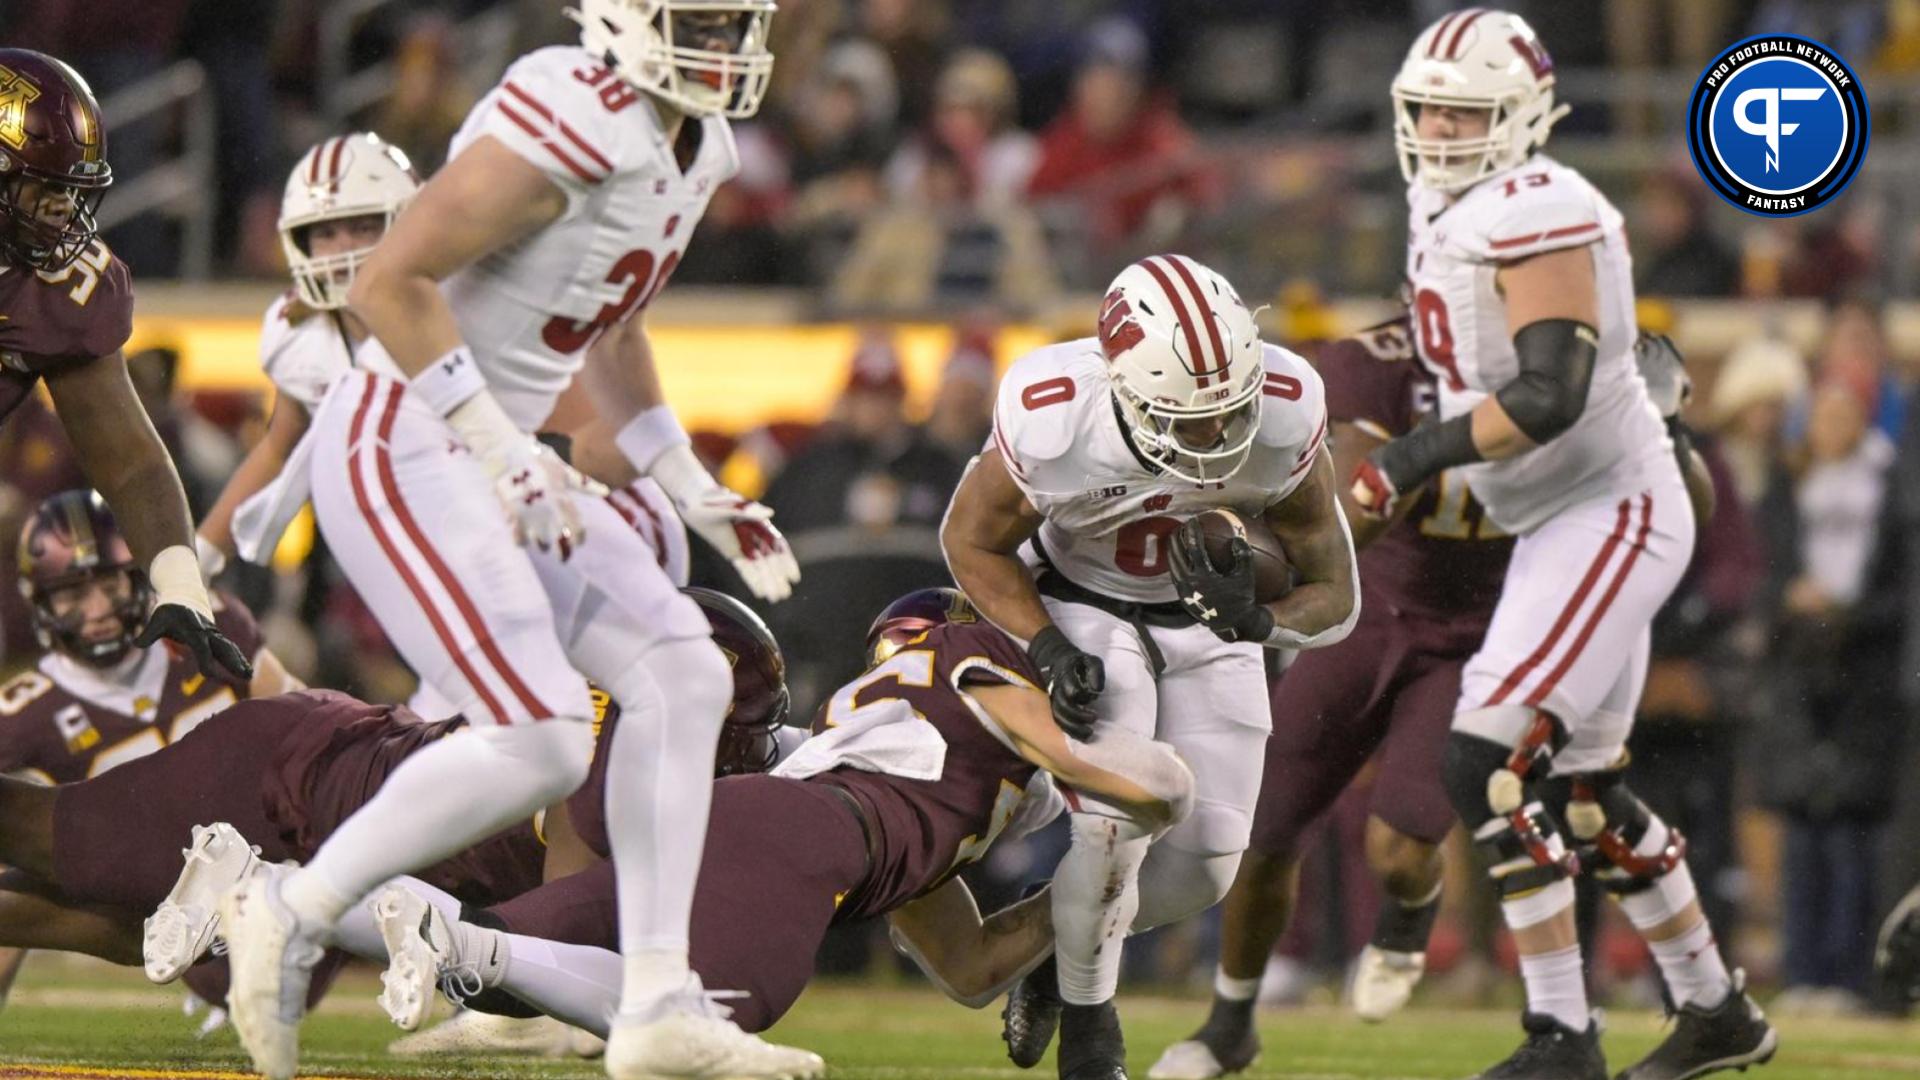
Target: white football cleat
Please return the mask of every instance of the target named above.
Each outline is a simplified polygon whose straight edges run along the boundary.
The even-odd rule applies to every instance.
[[[154,984],[172,982],[210,951],[220,951],[216,939],[220,931],[219,898],[249,873],[259,854],[231,825],[221,822],[192,828],[190,846],[183,850],[184,866],[170,893],[144,922],[143,957],[145,974]]]
[[[1369,943],[1357,959],[1351,985],[1351,1002],[1357,1017],[1368,1022],[1381,1022],[1407,1004],[1413,990],[1422,978],[1425,968],[1425,953],[1407,953],[1381,949]]]
[[[1150,1080],[1211,1080],[1226,1075],[1227,1071],[1217,1059],[1211,1048],[1199,1040],[1187,1040],[1170,1045],[1150,1069],[1147,1075]]]
[[[410,1032],[418,1030],[431,1010],[441,963],[448,958],[453,943],[444,919],[434,907],[401,885],[387,885],[372,901],[372,913],[387,950],[388,966],[382,975],[383,989],[377,1000],[396,1026]]]
[[[696,975],[689,977],[685,988],[661,1001],[652,1012],[638,1016],[624,1012],[614,1016],[605,1052],[606,1071],[613,1080],[816,1080],[826,1074],[823,1059],[808,1051],[771,1044],[745,1032],[727,1018],[727,1011],[703,990]]]
[[[219,909],[230,968],[229,1020],[257,1070],[270,1080],[291,1080],[299,1063],[298,1033],[313,968],[324,952],[315,935],[303,931],[280,897],[280,884],[291,868],[260,862],[250,874],[223,895]]]
[[[388,1053],[401,1057],[503,1055],[522,1055],[554,1059],[599,1057],[606,1043],[593,1034],[549,1017],[514,1018],[466,1010],[429,1029],[399,1038],[388,1046]]]

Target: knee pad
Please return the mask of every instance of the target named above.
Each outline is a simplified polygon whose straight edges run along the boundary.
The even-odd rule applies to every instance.
[[[1540,802],[1527,800],[1525,782],[1534,759],[1550,738],[1550,725],[1534,723],[1515,748],[1456,729],[1449,737],[1443,768],[1443,783],[1459,816],[1470,832],[1502,901],[1517,899],[1577,874],[1578,865],[1559,836],[1553,818]]]
[[[1634,907],[1671,907],[1673,915],[1694,897],[1689,874],[1684,880],[1686,841],[1679,831],[1669,827],[1628,788],[1620,769],[1555,779],[1552,798],[1565,800],[1564,816],[1570,834],[1580,850],[1581,860],[1601,886],[1623,900],[1657,889],[1669,894],[1667,905],[1638,904]]]
[[[497,753],[513,759],[546,793],[549,802],[573,793],[587,779],[594,751],[595,739],[592,725],[585,719],[555,718],[539,722],[472,728],[471,735],[488,742]]]
[[[1207,910],[1223,899],[1233,884],[1241,859],[1241,854],[1210,855],[1188,851],[1161,843],[1150,850],[1139,872],[1140,904],[1129,932],[1134,933],[1180,921]]]

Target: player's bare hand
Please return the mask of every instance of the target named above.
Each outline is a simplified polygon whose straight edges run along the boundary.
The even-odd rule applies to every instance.
[[[1104,663],[1099,657],[1082,651],[1056,626],[1049,625],[1037,633],[1028,646],[1028,652],[1046,683],[1052,713],[1057,725],[1070,736],[1083,741],[1091,738],[1098,715],[1093,703],[1104,690]]]
[[[1373,457],[1369,457],[1356,468],[1351,487],[1351,493],[1354,501],[1366,514],[1377,519],[1391,518],[1395,501],[1399,494],[1394,484]]]
[[[1216,568],[1206,549],[1206,536],[1197,517],[1184,522],[1173,532],[1169,554],[1169,571],[1180,601],[1187,613],[1225,642],[1262,641],[1273,632],[1273,616],[1256,602],[1252,550],[1247,540],[1237,537],[1230,541],[1230,567],[1224,571]]]
[[[764,601],[777,602],[788,597],[801,576],[798,563],[780,532],[771,523],[773,510],[717,484],[686,503],[676,503],[688,528],[700,535],[730,560],[750,590]]]
[[[253,666],[241,650],[215,627],[213,622],[187,606],[175,603],[164,603],[155,607],[135,641],[136,646],[147,648],[163,638],[181,645],[194,656],[199,672],[203,675],[231,682],[244,683],[252,680]]]

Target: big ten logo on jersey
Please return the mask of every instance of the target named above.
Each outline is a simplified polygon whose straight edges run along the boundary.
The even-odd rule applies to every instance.
[[[1695,87],[1688,111],[1689,149],[1697,169],[1717,195],[1741,210],[1761,216],[1792,216],[1813,210],[1839,195],[1858,172],[1869,142],[1870,116],[1864,92],[1852,69],[1825,44],[1791,34],[1766,34],[1735,43],[1710,62]]]

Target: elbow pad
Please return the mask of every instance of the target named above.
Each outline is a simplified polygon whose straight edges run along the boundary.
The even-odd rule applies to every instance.
[[[1573,320],[1549,319],[1527,324],[1513,338],[1521,373],[1494,395],[1515,425],[1536,444],[1548,443],[1571,428],[1584,411],[1597,353],[1597,332],[1591,327]]]

